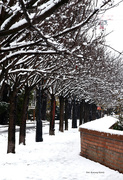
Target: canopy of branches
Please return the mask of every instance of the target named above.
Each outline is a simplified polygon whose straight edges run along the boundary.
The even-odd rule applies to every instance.
[[[21,0],[3,0],[0,4],[0,89],[1,87],[0,96],[2,101],[5,84],[9,84],[10,91],[16,89],[17,94],[21,90],[22,90],[27,86],[33,87],[37,86],[41,79],[43,79],[43,88],[49,90],[49,92],[66,97],[72,97],[74,96],[81,101],[83,98],[92,101],[94,101],[98,104],[111,105],[118,100],[116,99],[122,99],[123,94],[122,90],[123,88],[122,70],[120,58],[111,57],[111,54],[106,49],[104,45],[105,43],[105,34],[101,32],[97,34],[96,29],[99,24],[98,14],[103,14],[106,10],[115,6],[112,0],[99,1],[97,0],[86,0],[82,1],[78,0],[28,0],[29,1]]]

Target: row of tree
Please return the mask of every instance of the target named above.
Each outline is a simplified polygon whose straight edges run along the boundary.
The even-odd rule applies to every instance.
[[[27,112],[30,92],[35,88],[37,89],[37,137],[37,141],[41,141],[42,137],[38,138],[38,134],[42,132],[41,111],[38,111],[41,107],[41,92],[45,92],[51,97],[51,108],[50,134],[54,134],[54,119],[55,97],[60,96],[61,111],[60,122],[61,123],[59,131],[63,131],[63,116],[64,106],[63,99],[66,99],[66,105],[69,98],[75,100],[75,99],[81,103],[84,100],[92,104],[98,104],[107,108],[117,103],[118,96],[121,100],[122,92],[122,69],[119,58],[111,57],[110,52],[105,49],[104,33],[95,33],[99,23],[99,15],[104,13],[108,9],[113,7],[111,0],[103,1],[100,6],[98,0],[86,0],[82,1],[78,0],[30,0],[26,2],[23,0],[4,0],[0,5],[0,99],[1,103],[5,101],[6,97],[9,104],[9,119],[8,142],[8,153],[15,153],[15,136],[16,108],[19,94],[23,93],[24,100],[22,105],[19,143],[25,144],[25,132]],[[5,90],[7,93],[7,98],[6,96]]]

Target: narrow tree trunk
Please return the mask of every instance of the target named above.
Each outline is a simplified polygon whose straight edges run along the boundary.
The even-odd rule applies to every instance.
[[[88,109],[87,104],[85,101],[84,106],[84,123],[88,122],[88,118],[87,114],[88,112],[87,107]]]
[[[68,119],[71,119],[72,118],[72,114],[71,116],[72,112],[72,103],[68,101]]]
[[[19,144],[23,143],[21,144],[25,145],[27,143],[25,142],[26,136],[26,121],[28,108],[29,98],[29,93],[30,91],[28,87],[25,87],[25,91],[23,104],[22,111],[22,118],[20,124],[20,129],[19,140]]]
[[[83,123],[84,119],[84,100],[82,100],[80,104],[80,118],[79,125],[81,125]]]
[[[64,100],[63,96],[60,96],[60,118],[59,127],[59,131],[63,132],[64,131],[63,127],[64,121]]]
[[[2,88],[1,91],[3,92],[0,92],[1,96],[0,97],[0,101],[8,103],[8,95],[7,97],[8,91],[8,87],[9,87],[6,83],[2,83],[5,84],[0,88]],[[7,124],[8,120],[8,108],[7,107],[3,110],[5,111],[1,111],[0,116],[0,124],[5,125]]]
[[[90,112],[90,104],[87,103],[87,122],[91,121],[90,120],[89,116]]]
[[[96,114],[97,106],[94,104],[92,104],[92,120],[95,120],[96,118]]]
[[[77,107],[76,105],[77,113],[77,119],[80,119],[80,104],[81,103],[77,102]]]
[[[42,120],[46,120],[46,114],[47,100],[47,95],[44,91],[43,89],[41,94],[42,94],[41,100],[42,104],[41,112],[42,116]]]
[[[37,87],[37,91],[36,94],[37,92],[37,97],[35,98],[37,98],[36,113],[36,142],[42,142],[43,141],[42,134],[42,125],[41,110],[41,86],[40,88],[41,84],[40,83],[38,89]]]
[[[76,102],[74,98],[73,103],[73,110],[72,123],[72,128],[77,128],[77,120],[76,107]]]
[[[89,122],[89,105],[86,101],[85,106],[85,122]]]
[[[8,142],[7,153],[15,153],[15,121],[16,107],[16,92],[13,91],[10,96],[10,107],[9,112],[10,110],[9,115],[9,121],[8,136]]]
[[[65,130],[68,130],[68,112],[69,114],[68,109],[68,99],[66,97],[65,102]]]
[[[50,125],[49,129],[50,127],[49,131],[49,135],[55,135],[55,110],[56,106],[55,97],[53,93],[51,96],[51,110],[50,121]]]
[[[89,104],[89,121],[93,120],[92,119],[92,104]]]

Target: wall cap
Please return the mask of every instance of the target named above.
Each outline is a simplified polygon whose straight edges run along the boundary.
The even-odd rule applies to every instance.
[[[118,119],[111,116],[106,116],[104,117],[99,119],[93,120],[93,121],[82,124],[79,128],[79,131],[81,131],[81,129],[85,129],[97,131],[106,133],[110,134],[123,135],[123,131],[116,130],[110,129],[109,128],[115,124],[118,120]]]

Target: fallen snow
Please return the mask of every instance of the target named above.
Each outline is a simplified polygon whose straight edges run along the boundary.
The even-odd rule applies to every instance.
[[[97,131],[104,132],[112,134],[123,135],[123,131],[121,131],[110,129],[109,128],[115,124],[115,123],[119,120],[115,118],[110,116],[105,116],[105,117],[89,122],[85,123],[80,126],[80,128],[84,128],[86,129],[93,130]]]
[[[123,180],[123,175],[117,171],[112,170],[100,164],[87,159],[79,155],[80,151],[80,134],[78,129],[71,129],[71,122],[69,119],[69,130],[62,133],[58,131],[58,122],[56,121],[56,136],[48,136],[49,129],[48,122],[43,123],[43,142],[35,143],[35,122],[28,124],[27,127],[32,127],[31,129],[27,129],[27,136],[26,140],[27,146],[18,145],[18,131],[16,134],[16,142],[17,140],[16,149],[16,154],[6,154],[7,146],[7,131],[6,133],[7,127],[0,126],[0,179],[3,180],[28,180],[26,179],[33,180],[83,180]]]

